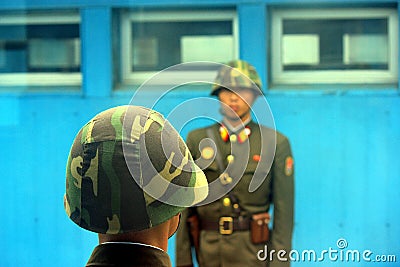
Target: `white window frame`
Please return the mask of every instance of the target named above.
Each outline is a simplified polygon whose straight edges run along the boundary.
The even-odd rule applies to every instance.
[[[55,85],[60,86],[79,86],[82,82],[82,77],[81,72],[71,73],[62,73],[54,72],[44,73],[39,72],[37,73],[6,73],[4,74],[0,73],[0,86],[51,86]],[[48,14],[42,13],[40,14],[26,14],[2,15],[0,21],[0,25],[20,25],[41,24],[45,25],[68,24],[80,24],[80,17],[78,13],[52,13]]]
[[[397,83],[398,79],[398,20],[397,9],[386,9],[358,8],[344,9],[316,9],[294,10],[275,10],[272,14],[272,51],[271,55],[272,73],[272,84],[308,84],[312,83],[335,84],[346,84],[367,83],[372,84],[393,83]],[[388,70],[327,70],[305,71],[283,71],[281,47],[282,47],[282,40],[283,20],[288,19],[328,19],[330,18],[334,19],[359,18],[367,19],[372,18],[388,18],[388,50],[389,55],[388,60]]]
[[[128,84],[134,84],[139,85],[157,73],[158,71],[131,71],[132,61],[132,54],[131,47],[132,39],[131,30],[132,22],[158,22],[163,21],[167,22],[192,21],[213,21],[232,20],[232,33],[234,40],[234,57],[237,58],[239,53],[238,26],[236,11],[189,11],[159,11],[137,12],[124,12],[121,17],[121,58],[122,82]],[[202,73],[190,71],[179,71],[178,76],[185,75],[189,77],[199,77],[197,78],[215,76],[215,71],[200,71]],[[152,84],[158,84],[162,85],[169,82],[161,79],[157,81],[152,81]],[[168,76],[169,79],[174,77]]]

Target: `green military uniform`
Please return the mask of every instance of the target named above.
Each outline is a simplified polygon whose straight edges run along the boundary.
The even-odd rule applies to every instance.
[[[234,188],[232,192],[238,199],[240,207],[247,216],[252,214],[270,210],[270,205],[274,204],[273,227],[271,237],[267,247],[270,252],[273,248],[277,251],[283,249],[289,253],[291,248],[291,240],[293,224],[293,193],[294,187],[293,170],[291,165],[292,155],[288,139],[280,133],[276,133],[276,151],[271,170],[267,173],[258,173],[267,177],[259,188],[252,193],[248,192],[249,185],[258,164],[262,164],[262,157],[259,162],[257,156],[261,155],[260,146],[260,131],[267,131],[270,138],[274,138],[275,132],[264,127],[260,128],[255,122],[249,122],[248,126],[252,131],[249,137],[250,149],[250,154],[245,172],[239,182]],[[216,231],[202,231],[200,237],[199,266],[265,266],[265,262],[258,261],[257,252],[264,249],[264,244],[255,245],[251,243],[249,231],[235,231],[230,235],[222,235]],[[225,196],[219,200],[207,205],[195,208],[201,220],[214,221],[218,223],[221,216],[235,216],[231,204],[227,208],[224,204]],[[191,263],[190,244],[187,226],[184,222],[188,212],[185,212],[177,236],[177,260],[178,266],[183,266]],[[202,139],[207,138],[206,127],[189,133],[187,140],[187,144],[195,160],[201,157],[198,145]],[[216,138],[216,142],[223,159],[228,160],[231,150],[231,141],[225,142],[219,137],[219,124],[211,126]],[[217,179],[220,174],[217,164],[213,162],[204,172],[209,182]],[[269,266],[289,266],[283,262],[275,262]],[[270,146],[265,148],[274,151]]]
[[[189,133],[186,142],[195,160],[208,160],[214,152],[217,156],[204,170],[209,184],[219,179],[226,187],[238,181],[230,193],[209,204],[190,209],[184,212],[176,237],[176,254],[177,266],[189,266],[192,264],[191,245],[189,227],[185,222],[191,214],[198,214],[200,221],[200,239],[197,257],[200,266],[212,267],[217,266],[289,266],[290,262],[278,261],[275,254],[272,262],[259,260],[257,254],[267,246],[269,251],[286,250],[286,259],[290,251],[293,225],[294,195],[294,169],[292,153],[288,139],[283,135],[271,129],[251,121],[235,132],[230,131],[228,126],[228,133],[221,134],[221,124],[215,124],[208,127],[195,130]],[[252,244],[249,223],[251,215],[273,210],[272,226],[269,241],[259,244]],[[225,171],[218,166],[218,157],[222,160],[224,170],[229,165],[246,165],[242,177],[237,177],[233,174],[230,180],[222,180],[220,174]],[[260,180],[264,179],[259,187],[253,192],[249,192],[249,186],[253,178]],[[216,147],[205,147],[200,145],[202,140],[210,137],[215,141]],[[244,129],[246,130],[246,142],[239,142],[241,137]],[[233,225],[226,224],[223,220],[229,220],[233,218]],[[239,204],[239,214],[237,208],[234,204]]]

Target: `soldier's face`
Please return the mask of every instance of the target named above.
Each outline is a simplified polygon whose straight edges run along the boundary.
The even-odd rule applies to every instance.
[[[255,95],[251,89],[235,89],[234,92],[226,89],[222,89],[219,93],[219,98],[221,102],[221,107],[226,118],[232,120],[246,120],[251,116],[250,109],[255,99]]]

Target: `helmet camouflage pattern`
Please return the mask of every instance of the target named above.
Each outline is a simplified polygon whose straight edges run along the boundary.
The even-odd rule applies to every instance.
[[[262,95],[261,89],[262,85],[261,80],[256,70],[252,65],[245,61],[241,60],[233,60],[222,66],[219,70],[216,78],[213,85],[211,95],[218,95],[219,91],[223,88],[232,90],[239,89],[245,89],[245,88],[253,90],[257,95]]]
[[[97,233],[116,234],[131,231],[140,231],[160,224],[170,219],[186,207],[194,205],[205,199],[208,193],[208,185],[204,173],[196,166],[186,145],[178,133],[168,121],[160,114],[155,111],[146,108],[135,106],[119,106],[99,113],[85,125],[81,129],[76,136],[69,154],[66,170],[66,193],[64,199],[64,206],[67,214],[71,220],[83,228]]]

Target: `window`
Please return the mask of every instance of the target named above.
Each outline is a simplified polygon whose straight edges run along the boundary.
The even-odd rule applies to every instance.
[[[237,29],[235,13],[228,11],[207,11],[201,12],[191,11],[179,12],[166,11],[162,12],[130,12],[122,15],[122,61],[122,76],[123,82],[128,83],[140,84],[155,73],[169,67],[180,63],[198,61],[209,61],[222,63],[237,58],[238,45],[237,38]],[[202,69],[203,72],[212,71]]]
[[[2,15],[0,22],[0,85],[80,85],[81,81],[80,66],[81,65],[79,25],[79,18],[78,14],[66,13],[57,14],[51,13],[49,14],[32,14]]]
[[[398,64],[397,60],[398,50],[397,9],[323,9],[313,10],[305,9],[303,10],[275,10],[272,14],[272,83],[277,84],[337,83],[396,83]]]

